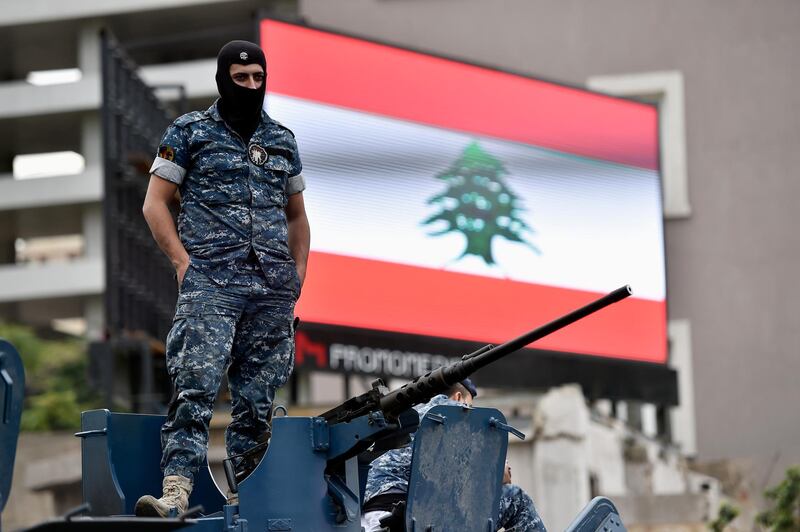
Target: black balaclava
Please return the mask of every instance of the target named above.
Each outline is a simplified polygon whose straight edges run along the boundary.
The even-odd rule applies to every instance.
[[[215,78],[220,96],[219,109],[221,115],[227,124],[247,142],[259,125],[266,86],[266,78],[259,89],[251,89],[237,85],[230,76],[230,66],[234,64],[248,65],[257,64],[263,68],[266,77],[266,62],[264,54],[260,47],[248,41],[234,40],[222,47],[218,55],[217,64],[217,70]]]

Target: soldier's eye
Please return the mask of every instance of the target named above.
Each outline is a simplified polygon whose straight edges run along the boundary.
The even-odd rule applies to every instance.
[[[237,73],[232,75],[232,79],[237,82],[245,82],[251,78],[257,83],[262,83],[266,77],[264,73],[259,72],[259,73],[250,74],[246,73]]]

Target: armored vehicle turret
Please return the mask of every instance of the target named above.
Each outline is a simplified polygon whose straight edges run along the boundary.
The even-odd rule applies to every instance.
[[[415,431],[411,474],[403,531],[494,531],[509,432],[521,436],[496,409],[436,406],[421,421],[413,406],[425,402],[485,366],[632,294],[626,285],[566,315],[500,345],[487,345],[447,366],[440,367],[390,392],[379,379],[369,391],[315,417],[274,416],[269,444],[251,452],[250,469],[236,470],[228,463],[226,471],[228,490],[238,493],[238,504],[226,504],[225,497],[206,466],[196,477],[188,514],[158,521],[133,517],[133,506],[140,495],[157,491],[161,484],[159,431],[163,416],[112,413],[107,410],[83,412],[81,432],[84,506],[68,519],[45,523],[30,530],[103,530],[109,532],[185,528],[194,532],[297,531],[318,532],[359,532],[364,480],[370,459],[395,446],[405,444],[404,437]],[[625,530],[615,506],[605,498],[594,499],[568,530],[585,532]],[[0,364],[10,364],[19,357],[8,343],[0,343]],[[453,453],[468,438],[476,453]],[[4,446],[1,463],[13,461],[13,446]],[[0,436],[16,439],[17,425],[7,428]],[[7,392],[4,399],[19,406],[21,398]],[[14,411],[10,402],[3,411]],[[5,501],[6,492],[0,493],[0,501]],[[458,498],[452,493],[458,487]]]

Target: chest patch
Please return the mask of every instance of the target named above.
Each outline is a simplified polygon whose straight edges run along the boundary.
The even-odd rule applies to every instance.
[[[258,166],[262,166],[266,162],[268,155],[265,149],[259,145],[255,144],[250,144],[248,148],[248,154],[250,161],[254,164]]]

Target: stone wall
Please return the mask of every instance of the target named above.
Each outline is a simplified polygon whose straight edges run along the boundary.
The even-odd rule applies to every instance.
[[[655,532],[701,530],[716,514],[720,499],[720,483],[712,477],[691,471],[678,449],[653,438],[649,438],[625,425],[622,421],[601,414],[589,408],[579,386],[572,385],[553,389],[540,397],[529,395],[503,399],[487,397],[480,402],[488,406],[494,402],[527,436],[525,441],[510,439],[509,456],[513,481],[531,494],[549,530],[563,530],[594,496],[607,496],[617,504],[626,525],[632,530]],[[528,413],[528,420],[520,413]]]

